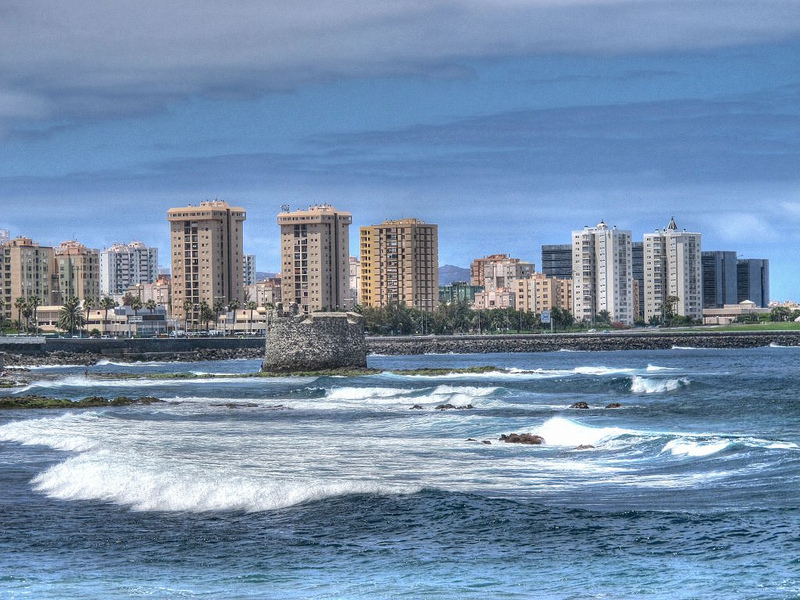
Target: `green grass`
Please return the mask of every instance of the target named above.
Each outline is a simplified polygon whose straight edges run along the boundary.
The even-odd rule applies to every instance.
[[[134,404],[150,404],[164,402],[159,399],[151,397],[143,397],[136,399],[125,397],[120,397],[109,399],[97,396],[88,397],[78,401],[31,395],[29,396],[10,396],[0,397],[0,410],[21,409],[64,408],[89,408],[113,406],[124,406]]]
[[[800,323],[790,322],[764,322],[766,323],[748,324],[733,324],[725,326],[709,326],[713,331],[732,332],[747,332],[770,331],[800,331]]]

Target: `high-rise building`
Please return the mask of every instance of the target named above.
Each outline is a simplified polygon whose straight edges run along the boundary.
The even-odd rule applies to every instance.
[[[68,298],[74,297],[83,302],[88,301],[96,305],[100,302],[100,264],[99,251],[88,248],[76,240],[69,240],[61,243],[54,251],[54,268],[53,301],[57,306],[66,302]]]
[[[133,241],[128,244],[114,244],[108,248],[101,251],[99,255],[100,267],[100,295],[105,296],[111,296],[123,294],[133,285],[154,283],[158,277],[158,248],[150,247],[139,241]]]
[[[572,231],[573,273],[573,314],[576,320],[591,321],[602,311],[607,311],[612,321],[620,322],[626,325],[632,325],[634,321],[634,310],[632,264],[632,249],[631,232],[627,230],[620,230],[615,227],[610,228],[602,222],[595,227],[586,227],[582,230]]]
[[[402,219],[360,228],[361,267],[361,301],[364,306],[379,307],[398,302],[410,307],[428,311],[434,310],[438,303],[438,226],[415,219]]]
[[[737,304],[737,257],[735,251],[703,251],[701,255],[703,288],[703,308],[722,308],[726,305]]]
[[[739,303],[748,300],[753,302],[758,307],[764,308],[768,306],[770,300],[769,281],[769,259],[739,259],[737,262],[737,299]]]
[[[671,308],[674,315],[688,317],[692,319],[702,319],[702,279],[701,234],[678,230],[675,220],[671,219],[666,229],[650,234],[644,234],[644,300],[644,320],[649,321],[653,318],[663,318],[671,299],[675,299]]]
[[[292,212],[285,211],[277,214],[281,232],[282,301],[286,309],[296,305],[298,311],[305,314],[322,310],[339,310],[345,307],[349,284],[349,227],[352,222],[352,216],[349,212],[338,211],[327,203]]]
[[[349,284],[348,295],[346,305],[349,309],[360,303],[361,273],[361,262],[358,257],[350,256],[349,261]]]
[[[473,260],[470,269],[472,286],[482,286],[484,291],[476,293],[474,306],[478,309],[511,308],[516,308],[516,284],[519,279],[531,276],[536,271],[533,263],[524,262],[517,258],[513,258],[506,254],[495,254]]]
[[[18,298],[26,300],[34,297],[38,298],[40,306],[53,304],[52,287],[53,248],[40,246],[29,238],[18,237],[3,244],[0,249],[3,260],[0,270],[0,295],[3,300],[1,311],[6,319],[22,319],[19,309],[14,306]]]
[[[516,280],[516,308],[522,311],[540,314],[544,311],[551,310],[556,307],[572,311],[572,278],[566,279],[550,277],[543,273],[534,273],[529,276]]]
[[[215,200],[203,202],[199,205],[168,209],[167,219],[170,224],[172,272],[172,297],[173,315],[180,321],[186,320],[188,306],[192,321],[197,322],[200,305],[203,301],[211,308],[217,300],[226,304],[232,300],[242,302],[244,297],[243,274],[243,224],[247,215],[243,208],[230,206],[224,201]]]
[[[556,245],[543,245],[541,248],[542,268],[542,273],[549,277],[556,277],[562,279],[571,279],[573,270],[572,267],[572,244],[558,244]]]
[[[644,242],[632,242],[632,274],[634,282],[634,320],[644,321],[644,292],[645,288],[644,279]]]
[[[256,259],[256,255],[252,254],[245,254],[243,264],[243,286],[249,286],[254,285],[257,281]]]
[[[0,229],[0,245],[2,245],[10,241],[10,231],[7,229]]]

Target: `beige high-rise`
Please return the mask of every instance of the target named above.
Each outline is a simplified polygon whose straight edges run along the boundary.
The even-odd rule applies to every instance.
[[[349,288],[349,227],[352,222],[352,214],[338,210],[328,204],[310,206],[307,210],[278,213],[278,220],[281,230],[281,248],[282,300],[285,311],[296,305],[298,312],[305,314],[322,310],[344,310]]]
[[[361,303],[366,306],[379,307],[398,302],[410,307],[428,311],[434,310],[438,303],[438,226],[415,219],[400,219],[360,228],[361,270]]]
[[[75,240],[62,242],[54,251],[54,267],[53,304],[58,305],[63,305],[69,297],[74,297],[82,302],[89,301],[96,306],[100,300],[100,260],[99,251],[88,248]]]
[[[40,305],[49,305],[53,303],[52,293],[53,277],[53,248],[40,246],[29,238],[23,237],[17,237],[0,246],[1,253],[3,260],[0,266],[0,291],[3,301],[2,313],[6,319],[21,319],[21,313],[14,305],[18,298],[29,299],[37,296]]]
[[[172,303],[174,316],[180,321],[186,320],[185,303],[191,303],[192,319],[197,321],[200,304],[205,301],[211,308],[217,300],[225,304],[233,300],[244,301],[243,270],[243,224],[247,215],[243,208],[229,206],[225,201],[213,200],[199,203],[200,205],[168,209],[167,218],[170,224],[172,272]]]

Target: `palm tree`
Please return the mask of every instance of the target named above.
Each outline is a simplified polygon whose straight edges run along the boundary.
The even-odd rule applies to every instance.
[[[76,328],[80,328],[84,323],[82,311],[80,306],[80,302],[77,297],[69,296],[66,300],[59,312],[59,317],[57,322],[57,326],[64,331],[69,331],[72,336]]]
[[[0,333],[2,333],[3,326],[5,321],[4,313],[3,310],[5,306],[5,303],[1,296],[0,298]]]
[[[253,315],[253,311],[257,310],[257,302],[251,300],[246,302],[246,307],[250,312],[249,327],[251,335],[252,333]]]
[[[213,304],[213,309],[215,325],[215,329],[219,330],[219,323],[218,325],[219,315],[223,309],[224,305],[221,299],[216,299]]]
[[[234,299],[229,302],[228,307],[229,311],[233,311],[233,322],[232,327],[233,333],[235,333],[235,329],[237,317],[236,311],[240,308],[240,301]]]
[[[27,308],[27,300],[23,297],[17,297],[14,302],[14,306],[18,311],[19,334],[23,333],[22,332],[22,326],[24,313]],[[27,326],[25,328],[27,331]]]
[[[109,296],[104,296],[100,301],[100,306],[104,311],[103,329],[103,333],[106,333],[107,315],[108,311],[116,307],[117,303],[114,299]]]
[[[145,302],[144,307],[152,314],[155,310],[157,306],[157,304],[154,299],[150,299]]]
[[[32,319],[34,324],[35,331],[38,335],[38,308],[41,304],[41,300],[39,296],[35,295],[27,298],[27,307],[29,315]]]
[[[84,306],[83,306],[86,314],[85,321],[88,325],[90,315],[90,311],[94,308],[95,303],[92,298],[85,298],[83,302]]]
[[[208,304],[204,299],[200,304],[199,318],[201,323],[204,323],[205,325],[206,334],[208,334],[209,324],[215,317],[214,311]]]
[[[188,336],[189,324],[189,318],[190,312],[193,310],[194,304],[188,299],[183,302],[182,306],[185,316],[185,331]]]
[[[142,300],[138,296],[131,298],[130,305],[131,309],[133,309],[134,313],[137,323],[137,336],[139,332],[138,316],[138,312],[143,306]]]

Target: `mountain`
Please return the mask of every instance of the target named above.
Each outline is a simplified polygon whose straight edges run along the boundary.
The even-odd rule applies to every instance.
[[[469,282],[470,280],[470,269],[451,265],[444,265],[439,267],[439,285],[447,285],[456,281]]]

